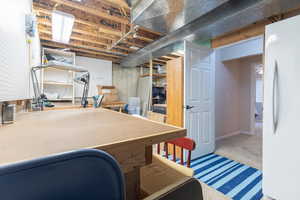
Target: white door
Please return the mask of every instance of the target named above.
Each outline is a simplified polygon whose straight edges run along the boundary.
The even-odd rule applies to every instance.
[[[187,136],[195,140],[196,144],[196,149],[192,153],[192,159],[204,155],[214,152],[215,147],[215,134],[214,111],[214,79],[215,75],[214,64],[214,53],[212,49],[206,47],[202,47],[185,41],[185,113],[185,126],[187,129]]]
[[[265,61],[264,88],[263,149],[263,194],[279,200],[299,199],[300,193],[299,187],[300,173],[300,155],[299,157],[300,147],[299,143],[300,139],[300,75],[300,16],[298,16],[267,26],[266,31]]]

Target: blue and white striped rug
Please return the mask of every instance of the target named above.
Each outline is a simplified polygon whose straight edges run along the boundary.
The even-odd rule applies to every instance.
[[[262,190],[262,172],[256,169],[237,162],[221,156],[214,154],[208,154],[208,155],[194,159],[192,160],[191,165],[195,172],[194,178],[196,178],[224,194],[234,200],[259,200],[263,197]]]

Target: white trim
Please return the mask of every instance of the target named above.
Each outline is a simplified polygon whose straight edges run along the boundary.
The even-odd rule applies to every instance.
[[[216,140],[217,141],[227,138],[238,135],[242,134],[249,135],[254,135],[250,132],[248,131],[238,130],[240,131],[236,131],[231,133],[226,134],[222,136],[217,137]]]
[[[216,137],[216,141],[217,141],[227,138],[241,134],[241,133],[240,129],[239,131],[236,131],[231,133],[225,134],[226,135]]]
[[[251,135],[253,135],[253,133],[248,131],[242,131],[241,129],[240,134]]]
[[[255,135],[256,124],[255,120],[256,104],[256,67],[257,63],[253,63],[252,65],[251,63],[251,72],[250,77],[251,75],[250,86],[250,91],[251,89],[250,96],[251,100],[250,101],[250,133],[247,134]]]

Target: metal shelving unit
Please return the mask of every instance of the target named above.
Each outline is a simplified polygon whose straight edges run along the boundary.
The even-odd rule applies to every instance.
[[[41,89],[42,93],[47,94],[51,93],[53,94],[57,94],[57,98],[53,98],[50,96],[47,98],[51,101],[57,102],[60,101],[72,101],[73,105],[75,102],[75,84],[74,82],[75,72],[71,71],[64,70],[57,68],[49,68],[41,70],[41,82],[40,80],[41,85]],[[42,61],[44,65],[47,60],[46,58],[45,60],[47,53],[49,56],[49,54],[53,57],[59,57],[60,59],[64,59],[69,61],[68,64],[75,65],[75,53],[70,52],[66,52],[61,50],[47,48],[43,48],[42,51]],[[50,79],[48,78],[51,77]]]

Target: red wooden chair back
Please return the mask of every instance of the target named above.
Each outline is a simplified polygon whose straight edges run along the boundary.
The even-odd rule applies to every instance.
[[[164,146],[167,159],[169,156],[169,149],[168,144],[172,144],[173,146],[173,161],[176,162],[176,146],[180,148],[180,164],[183,165],[184,165],[184,161],[183,154],[184,149],[188,151],[187,163],[187,167],[190,167],[191,159],[191,152],[195,149],[196,145],[195,141],[189,138],[183,137],[184,138],[180,138],[173,140],[165,142]],[[157,145],[157,151],[159,155],[160,153],[160,144]]]

